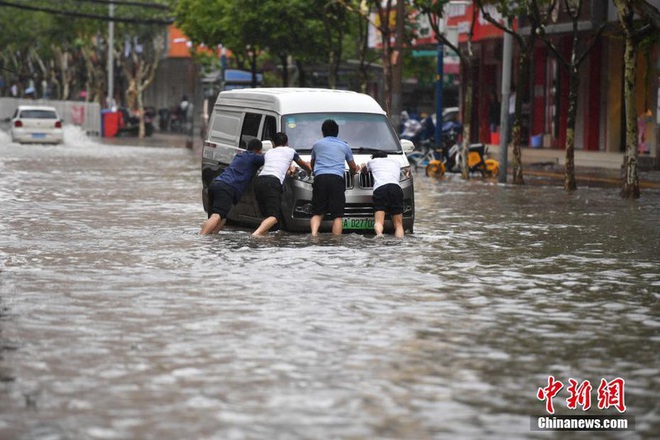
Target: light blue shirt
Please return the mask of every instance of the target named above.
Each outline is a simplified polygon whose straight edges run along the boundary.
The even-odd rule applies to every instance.
[[[345,162],[349,161],[353,161],[353,156],[350,147],[343,141],[336,137],[328,136],[318,141],[313,145],[312,150],[311,157],[314,162],[314,175],[328,174],[332,174],[343,177],[346,169]]]

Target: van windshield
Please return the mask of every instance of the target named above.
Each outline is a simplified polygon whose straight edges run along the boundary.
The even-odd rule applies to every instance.
[[[402,152],[400,144],[388,120],[385,115],[349,113],[321,113],[317,114],[300,114],[284,115],[282,121],[283,130],[288,136],[289,146],[302,153],[310,151],[315,142],[322,138],[321,126],[326,119],[332,119],[336,121],[339,127],[339,138],[347,142],[353,151],[361,151],[370,152],[376,150],[391,152]]]

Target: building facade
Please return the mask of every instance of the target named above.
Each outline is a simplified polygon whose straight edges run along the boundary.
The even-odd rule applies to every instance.
[[[579,77],[575,146],[577,150],[612,152],[622,152],[625,148],[625,110],[623,106],[623,58],[624,46],[616,9],[611,0],[584,0],[582,12],[578,22],[579,54],[595,39],[595,43],[580,66]],[[542,148],[563,149],[565,145],[569,99],[569,72],[543,41],[537,37],[533,51],[529,84],[520,84],[518,57],[520,49],[514,43],[513,68],[513,88],[523,94],[522,121],[526,142]],[[477,67],[472,71],[474,88],[472,124],[478,128],[473,131],[473,142],[490,142],[489,109],[493,99],[492,90],[501,96],[503,33],[483,18],[478,10],[472,41]],[[638,56],[636,88],[636,116],[638,121],[640,164],[658,165],[658,152],[660,45],[657,41],[640,48]],[[564,59],[570,60],[573,37],[571,19],[562,9],[553,13],[545,30]],[[459,45],[466,47],[475,4],[452,5],[447,15],[447,28],[457,30]],[[529,21],[521,16],[516,27],[521,34],[529,33]],[[492,6],[489,11],[493,17],[499,18],[496,10]],[[462,79],[469,73],[461,68]],[[600,26],[605,27],[598,37]]]

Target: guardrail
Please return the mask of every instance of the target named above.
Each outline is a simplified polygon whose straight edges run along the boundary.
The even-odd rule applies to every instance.
[[[65,124],[71,124],[81,127],[88,136],[100,136],[101,132],[101,109],[100,104],[92,102],[68,101],[49,100],[39,99],[9,98],[0,98],[0,121],[11,118],[19,105],[38,105],[51,106],[55,108],[63,119]]]

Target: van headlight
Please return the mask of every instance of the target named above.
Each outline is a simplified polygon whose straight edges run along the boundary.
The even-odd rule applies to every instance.
[[[291,179],[310,184],[314,183],[313,182],[313,176],[306,171],[301,168],[296,168],[295,170],[290,176]]]
[[[400,182],[412,179],[411,167],[409,166],[404,166],[406,167],[401,167],[400,172]]]

